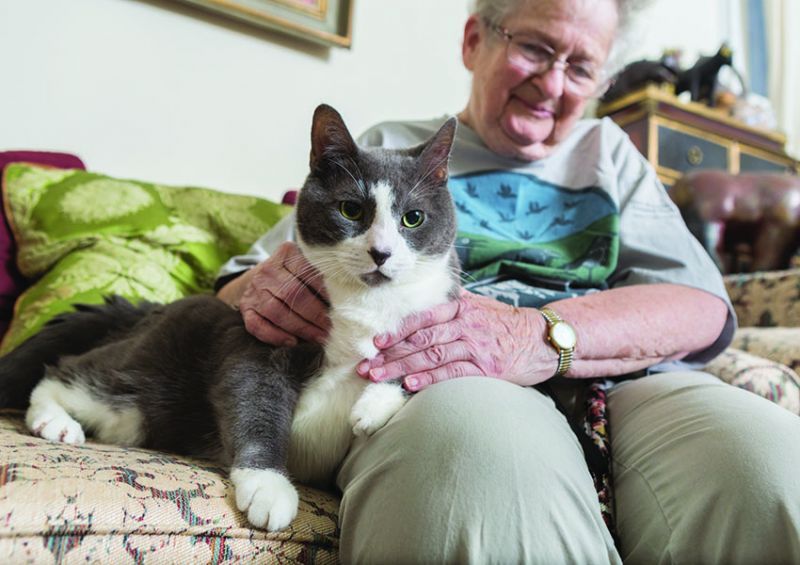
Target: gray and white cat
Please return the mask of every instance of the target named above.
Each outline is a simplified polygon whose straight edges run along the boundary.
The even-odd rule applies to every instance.
[[[336,110],[322,104],[314,113],[310,170],[296,208],[297,241],[307,259],[322,275],[330,297],[332,329],[324,348],[304,343],[292,348],[273,347],[260,342],[246,331],[240,314],[213,296],[194,296],[166,305],[146,303],[135,306],[115,296],[100,306],[77,306],[75,312],[57,317],[33,337],[0,360],[0,407],[27,407],[26,422],[33,433],[51,441],[81,444],[87,432],[101,442],[144,447],[217,460],[230,468],[238,506],[255,526],[276,530],[286,527],[297,514],[298,496],[288,474],[302,481],[324,482],[341,462],[355,434],[372,434],[403,406],[407,397],[398,383],[370,383],[355,374],[356,363],[377,353],[372,341],[376,334],[394,330],[405,316],[451,299],[458,287],[457,261],[453,249],[455,214],[447,186],[447,163],[455,132],[455,119],[448,120],[427,143],[405,150],[358,148]]]
[[[359,149],[335,111],[318,110],[312,131],[311,172],[299,196],[296,216],[298,244],[306,258],[322,273],[331,303],[332,328],[325,349],[325,360],[320,374],[305,385],[294,414],[288,465],[295,477],[305,482],[318,482],[329,476],[343,459],[353,435],[369,435],[382,426],[405,402],[407,397],[399,383],[369,383],[354,373],[358,361],[377,355],[373,341],[374,335],[394,331],[405,316],[445,302],[454,295],[458,282],[458,264],[453,248],[456,226],[452,201],[447,187],[449,155],[455,131],[455,118],[446,122],[428,143],[411,150]],[[306,202],[328,202],[322,209]]]

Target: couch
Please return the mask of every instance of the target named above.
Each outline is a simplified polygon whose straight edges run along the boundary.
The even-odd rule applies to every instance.
[[[286,531],[271,533],[251,528],[234,506],[231,485],[223,469],[212,463],[153,451],[89,443],[79,446],[53,444],[28,434],[20,411],[0,410],[0,563],[65,563],[90,562],[175,563],[251,561],[291,563],[322,563],[338,561],[338,493],[301,486],[299,515]],[[5,273],[13,272],[4,298],[14,304],[2,345],[5,352],[36,331],[48,319],[76,302],[96,302],[110,290],[131,297],[167,301],[179,295],[210,291],[215,270],[228,255],[242,251],[250,241],[285,212],[284,207],[248,197],[239,197],[191,187],[170,187],[118,179],[83,171],[80,161],[28,154],[4,158],[67,166],[69,170],[18,164],[7,167],[3,177],[5,237],[0,232],[0,254],[6,253]],[[800,379],[794,369],[800,368],[797,337],[799,314],[800,270],[730,277],[727,281],[739,315],[746,324],[772,326],[773,335],[756,337],[741,329],[735,344],[708,367],[722,379],[764,396],[800,414]],[[105,205],[114,212],[110,216],[96,209]]]

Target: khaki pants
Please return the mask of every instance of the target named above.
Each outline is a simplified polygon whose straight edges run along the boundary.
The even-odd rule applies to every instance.
[[[487,378],[462,378],[438,384],[414,396],[403,410],[371,438],[355,442],[337,477],[344,494],[341,509],[341,556],[344,563],[621,563],[800,563],[800,418],[771,403],[701,372],[682,372],[650,376],[618,384],[609,395],[614,480],[620,547],[615,547],[601,517],[596,494],[577,439],[550,399],[534,390]]]

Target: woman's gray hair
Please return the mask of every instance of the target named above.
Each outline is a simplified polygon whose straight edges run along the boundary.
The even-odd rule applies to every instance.
[[[607,72],[612,73],[620,69],[623,63],[621,57],[624,50],[624,44],[635,16],[638,11],[651,2],[651,0],[613,0],[618,10],[619,22],[616,37],[606,64]],[[507,17],[526,5],[535,5],[537,0],[472,0],[471,13],[475,14],[492,25],[500,25]]]

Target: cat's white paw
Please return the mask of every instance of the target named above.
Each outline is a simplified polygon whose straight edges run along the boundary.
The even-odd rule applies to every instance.
[[[34,414],[28,414],[28,425],[32,433],[50,441],[55,442],[79,445],[85,443],[85,436],[81,425],[60,408],[40,411]]]
[[[399,385],[387,383],[378,383],[368,385],[351,410],[350,421],[355,436],[367,436],[371,435],[386,424],[392,416],[400,410],[407,400],[405,393]]]
[[[273,531],[281,530],[287,527],[297,515],[299,500],[297,491],[288,478],[274,470],[266,469],[235,468],[231,470],[230,477],[234,485],[237,508],[246,514],[250,523],[257,527]]]

